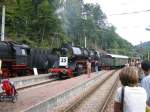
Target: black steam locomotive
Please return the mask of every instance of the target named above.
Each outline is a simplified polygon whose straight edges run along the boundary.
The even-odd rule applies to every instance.
[[[46,72],[48,68],[52,67],[52,66],[55,62],[55,60],[58,60],[58,56],[54,54],[51,53],[51,50],[47,49],[34,49],[29,47],[28,45],[16,43],[15,42],[11,42],[1,41],[0,44],[0,58],[2,61],[2,72],[1,77],[6,78],[6,77],[10,77],[23,76],[29,74],[33,74],[33,68],[37,68],[39,72],[40,73],[44,73]]]
[[[80,74],[86,73],[87,71],[87,61],[90,61],[91,63],[92,72],[96,71],[95,70],[95,63],[96,61],[100,62],[100,57],[97,52],[93,49],[89,49],[89,50],[85,48],[82,48],[78,46],[74,46],[67,44],[65,45],[63,45],[63,47],[59,49],[61,53],[60,59],[62,57],[67,57],[68,59],[68,65],[66,66],[61,66],[60,63],[61,60],[58,60],[55,65],[51,69],[50,67],[49,72],[51,72],[53,76],[60,77],[60,78],[65,77],[71,77],[76,76]]]
[[[14,76],[16,74],[20,75],[21,74],[25,72],[29,69],[27,65],[28,56],[30,51],[28,50],[30,50],[28,46],[23,44],[19,44],[12,42],[6,42],[2,41],[4,42],[0,42],[0,58],[2,61],[2,72],[1,77],[7,77]]]

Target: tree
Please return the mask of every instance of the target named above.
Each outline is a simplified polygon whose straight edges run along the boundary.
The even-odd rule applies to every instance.
[[[18,41],[29,41],[30,39],[30,43],[32,40],[32,44],[39,45],[39,43],[45,42],[43,41],[45,40],[49,40],[50,37],[53,32],[59,32],[61,31],[59,19],[58,19],[56,14],[55,13],[55,8],[53,5],[53,1],[47,0],[13,0],[13,4],[12,5],[12,1],[6,1],[6,9],[7,7],[6,14],[6,33],[9,38],[15,39]],[[48,42],[50,41],[45,41]]]

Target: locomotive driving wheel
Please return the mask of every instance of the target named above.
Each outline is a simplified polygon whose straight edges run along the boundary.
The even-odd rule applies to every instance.
[[[3,69],[2,72],[2,78],[7,78],[11,76],[10,71],[7,69]]]

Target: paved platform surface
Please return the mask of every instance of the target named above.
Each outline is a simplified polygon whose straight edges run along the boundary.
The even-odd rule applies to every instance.
[[[22,77],[10,78],[10,81],[13,82],[17,90],[18,89],[32,86],[33,85],[44,83],[49,82],[55,80],[53,79],[49,79],[49,74],[40,74],[42,75],[35,76],[31,75],[33,76],[26,76]],[[0,87],[0,92],[1,94],[2,90]]]
[[[31,106],[41,102],[44,101],[49,98],[57,95],[69,89],[70,88],[71,88],[82,82],[89,80],[93,77],[94,77],[99,74],[92,73],[90,78],[89,79],[87,75],[83,75],[69,79],[56,81],[50,83],[45,85],[41,85],[36,87],[34,87],[27,89],[19,91],[18,101],[15,103],[7,102],[9,101],[4,102],[0,102],[0,112],[22,112]],[[98,72],[101,73],[103,72]]]
[[[11,78],[9,79],[13,81],[24,80],[33,79],[37,77],[43,77],[43,75],[48,75],[46,74],[41,74],[39,75],[35,76],[37,75],[24,76]]]

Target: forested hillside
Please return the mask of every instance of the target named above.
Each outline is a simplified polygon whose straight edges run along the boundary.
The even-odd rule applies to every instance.
[[[6,30],[5,34],[6,34],[5,39],[14,41],[21,42],[28,44],[33,47],[59,47],[62,43],[71,42],[77,45],[84,46],[84,42],[85,36],[87,39],[87,47],[90,48],[103,49],[111,53],[115,53],[128,55],[132,55],[132,50],[133,46],[128,42],[120,37],[115,31],[115,27],[110,24],[108,24],[106,15],[102,12],[101,7],[97,4],[84,4],[82,0],[0,0],[1,6],[5,4],[6,8]],[[2,15],[1,12],[2,12],[0,9],[0,15]]]
[[[136,47],[140,48],[141,47],[144,49],[150,49],[150,41],[146,42],[145,42],[138,45]]]
[[[142,58],[143,56],[143,59],[150,59],[150,41],[146,42],[145,42],[135,46],[138,53],[139,55],[140,53]]]

